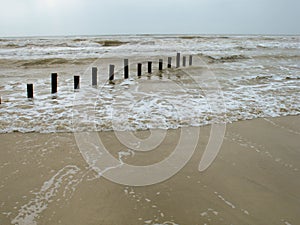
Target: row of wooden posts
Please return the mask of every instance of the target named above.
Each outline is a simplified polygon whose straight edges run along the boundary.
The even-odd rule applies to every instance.
[[[57,93],[57,73],[52,73],[51,76],[51,94],[53,94]],[[92,70],[92,86],[97,86],[97,80],[98,74],[97,76],[98,71],[97,67],[93,67]],[[129,77],[129,66],[128,59],[124,59],[124,79],[128,79]],[[115,66],[113,65],[109,65],[109,80],[111,83],[114,79],[114,72]],[[33,84],[27,84],[27,97],[29,98],[33,98]],[[80,76],[74,76],[74,89],[76,90],[80,88]],[[139,78],[142,74],[142,63],[138,63],[137,66],[137,75]],[[181,58],[180,53],[177,53],[176,60],[176,68],[180,68],[180,60]],[[152,72],[152,61],[148,61],[148,71],[147,71],[150,75]],[[172,66],[172,57],[168,57],[167,68],[171,68]],[[163,59],[159,59],[159,71],[163,71]],[[185,67],[186,65],[186,56],[182,56],[182,66]],[[192,61],[193,59],[191,54],[189,57],[189,66],[192,66]],[[0,99],[0,103],[1,105],[1,101]]]

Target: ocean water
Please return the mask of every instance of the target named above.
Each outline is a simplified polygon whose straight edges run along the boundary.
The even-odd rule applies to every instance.
[[[71,132],[91,130],[143,130],[152,128],[171,129],[186,126],[201,126],[214,123],[225,123],[262,117],[273,117],[300,114],[300,36],[242,36],[208,35],[125,35],[119,36],[40,37],[22,38],[0,38],[0,92],[2,103],[0,107],[0,132]],[[50,95],[50,75],[53,71],[58,73],[58,94]],[[176,56],[177,51],[187,58],[187,66],[175,68]],[[98,67],[98,87],[91,87],[91,67]],[[123,80],[123,61],[125,57],[129,59],[130,79]],[[108,64],[115,64],[115,85],[108,82]],[[26,83],[34,83],[34,100],[28,100],[26,96]],[[73,75],[80,75],[80,91],[73,92]],[[143,75],[138,79],[136,65],[143,62]],[[153,74],[147,74],[147,61],[153,61]],[[164,71],[158,72],[158,59],[164,59]],[[166,69],[167,57],[172,57],[172,69]],[[193,66],[188,65],[189,54],[193,56]]]

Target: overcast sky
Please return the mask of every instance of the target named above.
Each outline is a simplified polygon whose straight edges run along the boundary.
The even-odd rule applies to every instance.
[[[177,34],[181,33],[194,34],[300,34],[300,0],[146,0],[34,0],[0,0],[0,36],[7,36],[70,35],[125,34],[143,34],[147,33],[162,34]]]

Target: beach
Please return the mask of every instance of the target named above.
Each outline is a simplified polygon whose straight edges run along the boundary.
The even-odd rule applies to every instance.
[[[133,187],[114,183],[100,176],[88,166],[79,151],[73,133],[54,133],[50,134],[28,133],[9,133],[0,135],[1,143],[1,183],[0,187],[1,211],[0,218],[1,224],[159,224],[296,224],[300,219],[299,214],[300,158],[299,145],[300,123],[299,116],[289,116],[277,118],[265,118],[236,122],[227,125],[225,137],[220,152],[209,168],[203,172],[198,172],[198,165],[210,135],[210,126],[201,127],[199,142],[191,159],[181,171],[166,181],[153,185],[141,187]],[[147,153],[140,152],[135,155],[123,158],[124,162],[134,164],[149,164],[166,157],[173,151],[174,145],[177,141],[180,130],[169,130],[165,141],[154,151]],[[113,140],[113,132],[99,132],[104,142],[109,144],[111,152],[117,159],[117,151],[128,151],[127,147]],[[140,131],[139,137],[147,136],[146,131]]]
[[[300,195],[300,153],[299,149],[300,105],[299,93],[300,89],[299,36],[225,35],[102,35],[95,36],[38,37],[0,38],[0,47],[0,224],[30,225],[45,224],[137,225],[142,224],[207,224],[271,224],[294,225],[299,223]],[[58,73],[58,93],[51,93],[51,73]],[[129,61],[129,79],[124,79],[124,59]],[[92,85],[92,69],[97,67],[97,85]],[[33,84],[33,98],[27,98],[27,84]],[[74,90],[74,76],[80,76],[80,89]],[[109,66],[114,65],[114,81],[109,81]],[[142,64],[142,75],[137,77],[138,63]],[[167,64],[171,56],[171,69]],[[149,61],[152,66],[149,74]],[[161,60],[163,69],[159,70]]]

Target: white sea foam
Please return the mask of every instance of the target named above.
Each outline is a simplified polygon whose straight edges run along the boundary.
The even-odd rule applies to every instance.
[[[217,192],[213,192],[217,195],[217,197],[220,199],[229,206],[233,209],[237,208],[236,207],[236,206],[227,200],[221,195]]]
[[[11,221],[12,224],[23,225],[37,225],[36,219],[43,211],[47,209],[48,205],[58,193],[63,183],[66,183],[66,187],[65,185],[64,188],[63,196],[66,197],[66,192],[70,191],[74,193],[74,187],[79,181],[73,179],[73,175],[77,174],[81,170],[76,166],[68,165],[57,172],[54,176],[44,183],[39,192],[35,193],[35,198],[31,199],[28,203],[20,207],[18,215]]]

